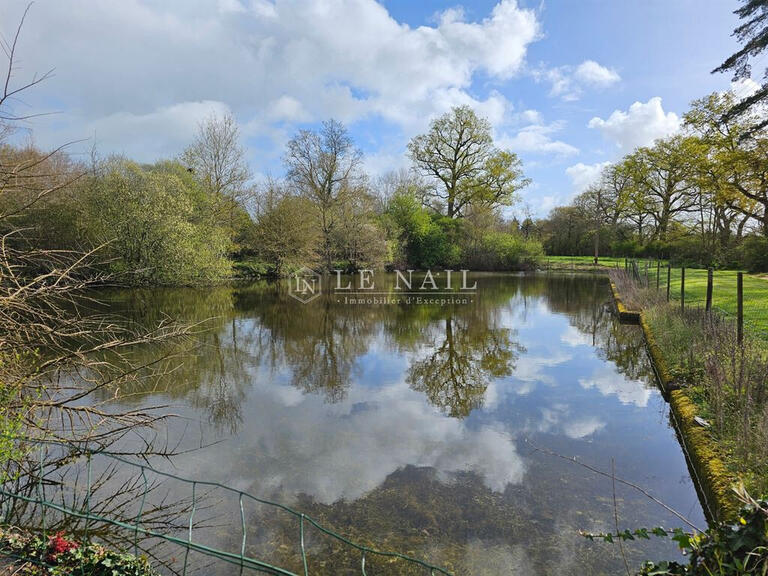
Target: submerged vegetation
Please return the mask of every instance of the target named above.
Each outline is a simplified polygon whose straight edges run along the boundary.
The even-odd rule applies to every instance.
[[[233,116],[212,116],[200,124],[196,138],[173,158],[144,164],[119,156],[78,161],[63,148],[48,152],[20,142],[13,134],[22,119],[7,108],[14,96],[47,78],[47,74],[15,89],[14,58],[19,29],[10,46],[2,46],[9,62],[0,105],[0,479],[16,483],[10,497],[41,504],[31,496],[43,485],[66,486],[58,467],[93,448],[116,448],[143,462],[154,456],[172,458],[175,448],[161,443],[153,427],[169,416],[162,406],[136,407],[133,400],[166,377],[180,381],[199,361],[217,365],[218,372],[188,395],[210,414],[211,423],[234,434],[245,418],[238,408],[257,356],[243,359],[231,324],[237,383],[228,382],[218,333],[205,336],[216,340],[181,367],[176,358],[187,355],[191,328],[170,323],[168,308],[151,317],[131,318],[132,310],[106,310],[89,290],[110,285],[155,286],[210,285],[235,276],[285,276],[303,265],[322,270],[461,268],[486,271],[534,270],[549,253],[594,254],[596,265],[602,244],[614,255],[650,255],[710,265],[739,265],[756,271],[768,268],[767,136],[759,115],[728,116],[735,103],[733,93],[713,94],[692,104],[683,132],[638,149],[604,171],[600,182],[543,221],[509,218],[519,191],[529,184],[516,153],[496,146],[491,124],[468,106],[457,106],[436,119],[407,145],[411,169],[373,178],[364,172],[362,155],[344,126],[333,120],[295,134],[284,150],[285,179],[254,182]],[[290,383],[300,393],[322,393],[330,403],[342,402],[376,329],[410,356],[403,382],[441,416],[461,422],[496,392],[491,383],[512,376],[524,350],[491,299],[511,300],[504,287],[463,309],[412,307],[374,325],[375,308],[336,310],[329,294],[303,310],[301,322],[285,321],[296,313],[276,284],[274,301],[265,302],[260,291],[207,295],[226,308],[236,296],[259,311],[258,337],[269,341],[251,350],[274,366],[291,363]],[[739,343],[733,325],[718,315],[675,307],[618,274],[615,279],[629,308],[641,310],[669,371],[669,383],[695,414],[715,456],[755,494],[768,494],[768,347],[755,337]],[[448,469],[467,498],[438,510],[437,501],[448,501],[456,487],[429,477],[432,472],[398,461],[398,468],[362,498],[332,507],[300,493],[303,505],[342,526],[352,517],[362,541],[365,529],[408,530],[397,546],[431,545],[432,534],[442,531],[457,542],[472,529],[495,544],[500,534],[533,530],[513,514],[500,512],[509,493],[465,482],[472,470]],[[733,526],[718,524],[702,535],[673,534],[692,562],[647,564],[642,574],[732,574],[767,569],[765,501],[754,501]],[[0,554],[24,558],[13,574],[152,575],[149,561],[59,532],[48,538],[5,527],[0,530]],[[586,334],[621,373],[638,371],[637,347],[626,353],[610,322],[600,322],[604,310],[594,300]],[[142,497],[138,516],[169,533],[179,529],[184,502],[145,507]],[[19,437],[50,440],[68,452],[37,463],[13,444]],[[138,483],[99,503],[123,514]],[[423,475],[424,493],[391,488],[409,474]],[[330,546],[317,564],[335,572],[334,558],[359,561]],[[95,490],[109,491],[118,473],[110,469],[94,480]],[[403,500],[419,513],[407,525],[391,502]],[[42,514],[32,506],[13,512],[33,525]],[[604,422],[580,423],[593,431],[572,431],[572,441],[599,431]],[[566,285],[564,302],[550,302],[553,309],[570,306],[576,289]],[[446,554],[453,566],[470,564],[458,548]],[[240,502],[242,556],[245,550],[245,511]],[[610,536],[629,541],[648,532],[624,532]],[[289,554],[264,540],[264,554]],[[90,460],[87,469],[89,513],[92,484]],[[513,297],[526,298],[524,286]]]

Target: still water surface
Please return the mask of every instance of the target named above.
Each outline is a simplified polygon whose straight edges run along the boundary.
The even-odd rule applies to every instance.
[[[699,525],[706,525],[681,449],[670,425],[667,406],[656,387],[638,327],[620,325],[612,313],[607,278],[587,275],[477,275],[478,291],[465,305],[349,305],[332,292],[304,305],[289,297],[285,283],[263,283],[205,290],[135,290],[110,294],[108,300],[114,309],[150,325],[166,314],[188,323],[208,319],[199,341],[170,375],[147,382],[147,389],[133,399],[135,405],[169,404],[180,417],[169,422],[163,433],[182,448],[205,446],[173,461],[177,474],[218,481],[295,507],[355,540],[421,557],[461,574],[616,574],[625,572],[618,546],[585,541],[577,531],[610,531],[614,523],[612,480],[535,448],[558,452],[609,472],[614,459],[616,475],[644,487]],[[296,522],[249,506],[248,552],[298,572]],[[633,489],[615,487],[620,528],[682,525],[679,520]],[[307,532],[311,574],[359,574],[359,559]],[[675,548],[666,541],[630,542],[625,553],[634,569],[644,559],[677,558]],[[232,516],[232,524],[199,532],[198,540],[240,552],[239,518]],[[368,574],[406,574],[406,567],[369,564]],[[377,277],[377,289],[392,290],[392,276]],[[208,572],[238,573],[238,568],[226,567]]]

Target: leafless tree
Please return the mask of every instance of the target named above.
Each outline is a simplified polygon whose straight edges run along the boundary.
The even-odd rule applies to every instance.
[[[109,465],[85,472],[84,455],[108,449],[113,454],[144,462],[153,457],[169,458],[178,454],[177,447],[159,441],[153,426],[170,416],[167,406],[126,407],[127,390],[142,390],[141,379],[153,379],[177,367],[173,355],[194,344],[195,326],[180,326],[169,318],[148,329],[113,314],[91,295],[91,289],[115,281],[102,272],[102,245],[81,252],[39,246],[32,231],[20,224],[28,210],[62,192],[72,192],[73,186],[86,172],[86,168],[69,163],[60,148],[44,154],[14,151],[4,140],[25,117],[15,113],[8,103],[50,76],[50,72],[15,86],[16,47],[29,6],[15,31],[11,45],[2,44],[7,61],[0,97],[0,485],[4,491],[0,501],[4,522],[15,522],[32,531],[40,525],[44,499],[80,513],[57,515],[47,507],[49,529],[66,528],[74,533],[91,521],[89,535],[107,543],[124,544],[125,537],[106,521],[93,523],[93,515],[126,522],[136,518],[136,505],[141,502],[143,528],[169,533],[186,525],[191,504],[185,496],[175,498],[158,482],[146,483],[144,468]],[[137,545],[158,560],[152,540]],[[38,458],[40,441],[54,447]],[[159,351],[150,355],[136,353],[147,348]],[[207,506],[199,495],[196,509]]]
[[[16,70],[18,41],[26,18],[32,4],[30,3],[26,8],[9,44],[0,37],[0,47],[5,55],[7,60],[6,70],[3,76],[3,88],[0,97],[0,144],[4,132],[13,129],[12,123],[31,118],[41,114],[31,114],[21,115],[15,112],[10,105],[12,101],[17,101],[20,94],[51,77],[53,73],[52,69],[41,75],[35,74],[32,78],[17,85],[12,84]]]
[[[212,197],[218,200],[217,207],[219,215],[229,219],[231,225],[235,207],[239,204],[246,205],[253,189],[248,185],[251,175],[245,157],[245,152],[240,142],[240,133],[235,117],[228,113],[221,116],[214,113],[199,124],[197,136],[192,144],[182,153],[181,160],[195,175]]]
[[[302,130],[288,143],[284,161],[288,169],[288,180],[300,194],[312,201],[318,212],[322,237],[322,257],[327,271],[333,267],[334,248],[333,236],[338,220],[338,208],[343,203],[346,193],[357,188],[364,177],[361,171],[362,154],[355,146],[345,127],[334,119],[323,123],[320,131]]]

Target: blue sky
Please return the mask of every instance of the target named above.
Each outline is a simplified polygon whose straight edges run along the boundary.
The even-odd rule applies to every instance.
[[[255,176],[280,175],[283,144],[299,127],[311,127],[332,116],[345,122],[366,156],[366,167],[373,175],[408,165],[404,150],[409,138],[426,129],[429,119],[458,104],[469,104],[491,120],[499,144],[519,154],[532,181],[517,209],[543,216],[555,204],[566,202],[599,172],[599,167],[633,148],[674,132],[691,99],[730,88],[730,77],[708,73],[734,50],[735,1],[693,0],[466,1],[344,0],[121,0],[38,0],[32,7],[20,47],[22,57],[18,80],[55,66],[55,77],[26,95],[18,108],[59,111],[56,115],[36,119],[27,125],[34,141],[45,148],[80,138],[89,139],[72,147],[76,154],[96,145],[102,154],[120,152],[144,161],[176,155],[193,136],[197,123],[211,113],[232,112],[242,127],[243,138]],[[7,37],[27,1],[0,0],[0,26]]]

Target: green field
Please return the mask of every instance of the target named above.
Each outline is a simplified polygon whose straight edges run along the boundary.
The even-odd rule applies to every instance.
[[[744,312],[745,328],[753,330],[763,337],[768,339],[768,278],[752,275],[745,273],[743,282],[744,300]],[[714,271],[713,282],[713,307],[735,317],[737,310],[737,272],[729,270]],[[687,305],[698,306],[704,306],[706,302],[707,270],[701,269],[686,269],[685,276],[685,301]],[[671,286],[670,291],[672,299],[679,300],[681,296],[681,268],[673,268],[671,275]],[[661,283],[666,287],[666,276]]]
[[[593,256],[545,256],[542,265],[547,268],[560,269],[594,269]],[[598,268],[614,268],[618,266],[623,268],[625,260],[624,258],[600,257],[598,263]]]
[[[744,273],[744,307],[745,329],[749,330],[768,340],[768,276],[751,275]],[[737,271],[729,270],[716,270],[713,279],[713,307],[735,317],[737,311],[736,288]],[[597,268],[593,264],[592,256],[545,256],[542,266],[546,268],[559,269],[589,270],[624,267],[626,259],[609,257],[600,258]],[[687,305],[696,306],[706,306],[707,269],[686,268],[685,299]],[[646,261],[648,264],[648,282],[651,287],[655,287],[656,283],[657,261],[638,260],[638,267],[641,277],[646,278]],[[671,272],[670,296],[672,300],[680,301],[681,291],[681,268],[673,268]],[[660,280],[660,290],[666,290],[666,262],[661,261]]]

